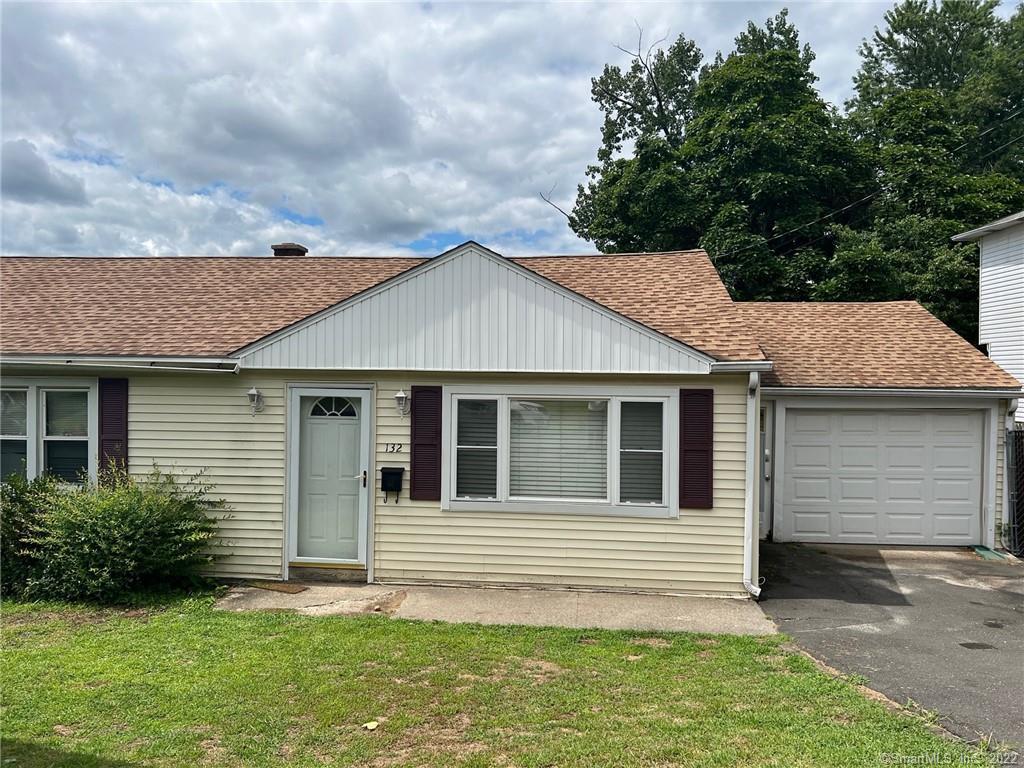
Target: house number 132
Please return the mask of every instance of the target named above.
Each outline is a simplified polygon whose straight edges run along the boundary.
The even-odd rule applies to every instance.
[[[398,453],[403,450],[404,444],[400,443],[385,443],[385,453]]]

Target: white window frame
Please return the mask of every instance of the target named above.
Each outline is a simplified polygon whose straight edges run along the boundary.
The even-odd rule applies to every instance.
[[[98,379],[87,379],[56,377],[34,378],[5,376],[0,383],[0,388],[26,391],[26,430],[27,434],[26,465],[26,477],[31,480],[40,474],[44,465],[44,441],[69,440],[79,441],[86,440],[88,444],[87,455],[88,478],[95,483],[97,478],[99,437],[98,432]],[[79,437],[45,436],[45,393],[49,391],[85,391],[87,395],[87,434],[85,438]],[[22,439],[22,436],[3,436],[7,439]]]
[[[678,422],[679,388],[647,387],[607,387],[556,385],[477,386],[454,385],[444,387],[442,417],[442,510],[456,512],[505,512],[659,518],[678,518]],[[522,498],[510,496],[510,400],[522,398],[580,400],[604,400],[608,402],[608,485],[606,498],[600,500],[588,499]],[[662,418],[663,491],[661,504],[626,502],[619,502],[619,477],[621,405],[622,401],[659,402],[663,404]],[[457,403],[462,400],[498,400],[497,499],[459,498],[455,496],[456,469]]]

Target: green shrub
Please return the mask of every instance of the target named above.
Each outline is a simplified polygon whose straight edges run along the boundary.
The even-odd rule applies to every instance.
[[[28,524],[23,549],[31,560],[24,583],[14,587],[27,598],[119,602],[139,592],[168,590],[198,585],[201,570],[212,561],[206,548],[215,534],[217,513],[224,508],[223,502],[208,499],[208,487],[198,482],[198,476],[182,482],[155,469],[146,479],[136,479],[117,469],[106,473],[101,483],[78,487],[58,486],[37,509],[35,519]]]
[[[0,594],[9,595],[19,593],[38,573],[38,547],[32,543],[33,526],[41,518],[43,511],[51,505],[54,497],[59,491],[57,481],[50,476],[42,476],[30,481],[16,474],[12,474],[0,486]]]

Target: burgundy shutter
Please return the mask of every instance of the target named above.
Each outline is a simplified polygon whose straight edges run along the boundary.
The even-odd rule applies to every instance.
[[[440,501],[441,496],[441,476],[442,388],[437,386],[412,386],[411,391],[411,463],[410,498],[414,500]]]
[[[128,380],[101,378],[99,382],[99,469],[101,473],[109,469],[111,462],[115,462],[122,469],[127,468],[128,450]]]
[[[680,507],[708,509],[713,506],[713,389],[681,389],[680,394]]]

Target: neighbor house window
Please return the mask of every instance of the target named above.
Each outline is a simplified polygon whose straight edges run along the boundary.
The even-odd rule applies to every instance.
[[[677,421],[678,396],[671,392],[626,394],[574,393],[568,388],[543,388],[539,391],[511,391],[499,394],[463,393],[453,386],[449,396],[451,420],[448,426],[448,485],[442,501],[452,509],[493,509],[501,511],[532,511],[628,514],[665,517],[671,511],[673,466],[675,455],[673,418]]]
[[[77,482],[86,477],[94,477],[97,438],[96,389],[94,383],[84,382],[79,387],[61,380],[54,379],[52,385],[47,381],[19,380],[19,386],[4,387],[0,392],[0,473],[4,478],[13,473],[29,479],[47,472],[65,482]]]

